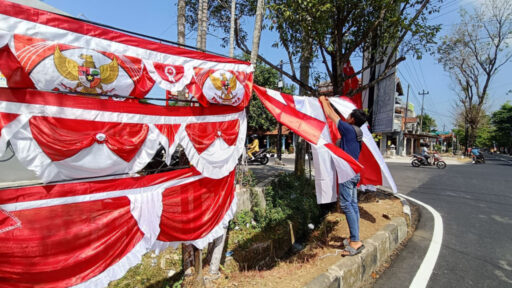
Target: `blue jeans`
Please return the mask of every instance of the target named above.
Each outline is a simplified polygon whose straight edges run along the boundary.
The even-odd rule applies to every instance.
[[[358,173],[357,175],[343,183],[339,184],[339,191],[340,195],[339,199],[341,208],[345,213],[350,232],[350,241],[360,241],[359,236],[359,220],[360,216],[358,207],[357,192],[357,184],[360,180],[360,176]]]

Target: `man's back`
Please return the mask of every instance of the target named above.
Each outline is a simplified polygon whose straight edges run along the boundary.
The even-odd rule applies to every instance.
[[[341,135],[340,149],[341,148],[356,160],[358,160],[360,152],[361,145],[357,139],[357,134],[353,126],[339,119],[338,124],[338,129]]]

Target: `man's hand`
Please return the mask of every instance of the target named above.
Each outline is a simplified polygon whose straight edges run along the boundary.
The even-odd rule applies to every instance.
[[[323,108],[327,117],[331,119],[337,126],[337,124],[340,119],[340,118],[337,114],[333,109],[328,99],[324,96],[320,96],[319,99],[321,102]]]

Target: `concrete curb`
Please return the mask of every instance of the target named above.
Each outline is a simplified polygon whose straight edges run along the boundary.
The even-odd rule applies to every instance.
[[[345,257],[332,266],[328,268],[328,271],[318,276],[306,285],[305,288],[328,288],[357,287],[370,278],[373,271],[377,270],[379,266],[385,262],[399,245],[407,236],[408,232],[408,223],[412,223],[403,217],[393,217],[390,224],[388,224],[370,238],[364,241],[365,248],[361,254],[351,257]],[[410,219],[411,215],[410,207],[406,200],[398,198],[404,203],[404,211]]]

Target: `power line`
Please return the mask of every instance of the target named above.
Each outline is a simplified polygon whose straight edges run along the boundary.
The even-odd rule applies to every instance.
[[[420,61],[415,62],[418,64],[418,70],[419,70],[422,77],[423,82],[426,88],[427,86],[428,88],[427,82],[426,82],[423,70],[419,62]]]
[[[406,71],[410,77],[410,78],[414,84],[413,86],[415,86],[419,89],[422,85],[420,83],[417,79],[418,79],[412,71],[412,70],[409,66],[409,65],[406,60],[404,63],[404,67]]]
[[[418,82],[418,78],[414,72],[413,74],[413,70],[410,66],[407,60],[406,62],[404,62],[405,67],[411,77],[410,79],[415,83],[416,88],[418,88],[418,89],[422,86],[420,82],[419,80]]]
[[[417,77],[418,81],[421,85],[423,87],[427,87],[427,84],[426,86],[424,79],[422,83],[420,76],[420,72],[419,74],[416,69],[415,61],[411,61],[411,65],[416,77]]]
[[[433,110],[427,109],[425,108],[426,111],[435,115],[441,116],[441,117],[453,119],[453,115],[451,116],[441,113],[438,112]]]
[[[416,95],[416,90],[414,88],[414,84],[410,81],[409,81],[407,77],[406,78],[404,74],[403,76],[403,73],[399,70],[398,69],[399,75],[400,73],[402,80],[403,78],[405,82],[410,85],[413,93],[413,97],[414,96],[417,101],[418,99]],[[419,103],[419,101],[416,102]]]
[[[411,81],[408,80],[399,69],[398,72],[401,76],[402,79],[408,84],[409,84],[412,91],[412,95],[413,95],[415,101],[414,102],[417,103],[421,103],[421,102],[418,97],[415,88],[414,90],[414,86]],[[412,99],[411,98],[410,103],[414,101],[412,101]]]

